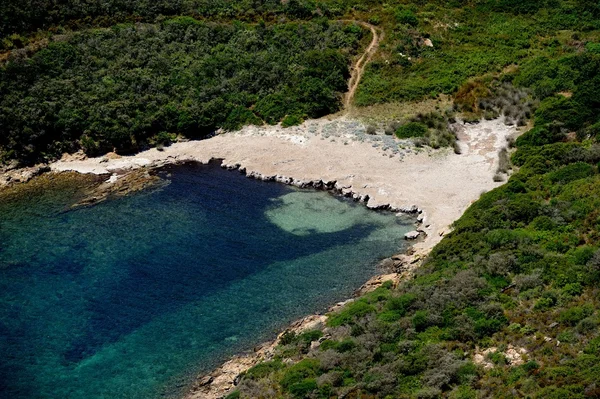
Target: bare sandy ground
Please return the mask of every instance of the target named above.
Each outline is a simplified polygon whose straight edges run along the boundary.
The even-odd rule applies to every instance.
[[[506,145],[506,137],[516,134],[516,129],[497,120],[485,121],[475,125],[456,124],[462,152],[460,156],[449,150],[422,150],[398,141],[405,149],[389,149],[389,142],[396,142],[390,137],[364,135],[364,126],[355,121],[343,118],[331,121],[326,119],[309,121],[300,126],[286,129],[277,126],[247,127],[238,132],[222,134],[206,140],[175,143],[161,151],[153,149],[128,157],[105,157],[80,160],[64,159],[50,165],[53,171],[73,170],[83,173],[121,173],[127,170],[187,161],[195,161],[206,163],[212,159],[223,159],[224,165],[235,165],[245,169],[247,174],[261,178],[278,176],[278,180],[315,181],[336,182],[335,187],[345,192],[368,198],[367,206],[376,208],[389,203],[394,209],[415,205],[423,211],[424,220],[421,227],[427,234],[427,238],[416,246],[425,251],[438,242],[451,225],[480,194],[502,184],[492,181],[497,167],[497,151]]]

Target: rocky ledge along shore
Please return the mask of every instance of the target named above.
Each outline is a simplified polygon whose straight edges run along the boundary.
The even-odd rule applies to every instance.
[[[185,399],[222,399],[232,391],[239,383],[245,372],[260,362],[273,360],[276,354],[276,349],[284,335],[291,333],[298,334],[312,330],[321,330],[324,334],[319,340],[312,343],[310,348],[315,349],[325,340],[331,338],[329,329],[326,325],[328,316],[324,314],[312,314],[294,322],[273,340],[262,344],[254,348],[251,352],[235,356],[210,373],[199,376],[191,386]],[[357,290],[353,298],[338,303],[328,308],[327,313],[334,312],[363,295],[380,287],[384,282],[391,281],[395,288],[401,281],[410,277],[414,270],[419,267],[426,257],[427,252],[410,249],[404,254],[398,254],[381,262],[381,266],[387,273],[373,277]],[[293,359],[283,359],[283,363],[292,363]]]
[[[305,180],[279,175],[264,175],[254,171],[248,172],[239,164],[228,164],[221,160],[211,159],[210,162],[215,161],[221,162],[221,167],[230,170],[236,170],[248,177],[264,181],[273,181],[305,189],[306,188],[329,191],[336,195],[354,199],[356,201],[364,203],[367,208],[373,210],[383,210],[407,215],[416,216],[416,226],[419,228],[404,235],[405,240],[415,240],[420,237],[425,237],[428,235],[427,230],[430,226],[426,221],[426,212],[416,205],[406,205],[397,207],[387,203],[379,203],[366,194],[362,195],[354,191],[352,186],[348,186],[341,184],[334,180]]]
[[[20,168],[18,163],[13,163],[8,166],[0,169],[0,189],[11,186],[18,183],[25,183],[42,174],[50,171],[50,167],[46,164],[41,164],[29,167]]]

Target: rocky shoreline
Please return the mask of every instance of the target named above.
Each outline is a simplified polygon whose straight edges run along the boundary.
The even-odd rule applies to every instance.
[[[251,351],[235,356],[211,372],[198,377],[190,387],[183,399],[221,399],[228,395],[236,386],[239,382],[242,374],[260,362],[273,360],[278,345],[283,336],[290,333],[297,334],[316,329],[323,331],[323,335],[316,344],[330,338],[329,331],[326,326],[327,314],[314,314],[302,318],[293,322],[273,340],[264,343],[256,347]],[[404,254],[397,254],[383,261],[382,267],[391,267],[391,273],[377,275],[371,278],[356,291],[353,297],[343,302],[339,302],[328,308],[326,313],[334,312],[363,295],[373,291],[386,282],[391,281],[394,288],[403,280],[410,277],[413,271],[418,268],[427,255],[426,251],[415,251],[411,248]]]
[[[207,140],[176,143],[168,147],[148,150],[133,156],[122,156],[111,154],[98,158],[86,158],[80,154],[66,157],[48,166],[52,173],[71,171],[106,176],[104,194],[90,196],[102,199],[105,194],[127,192],[127,179],[133,170],[141,176],[150,176],[149,171],[163,166],[191,162],[207,163],[219,159],[222,167],[240,172],[251,178],[288,184],[298,187],[324,190],[362,202],[370,209],[390,211],[414,216],[417,222],[416,230],[406,235],[406,239],[424,238],[415,242],[410,253],[397,255],[385,261],[388,272],[370,279],[356,294],[361,294],[377,288],[387,280],[397,283],[411,274],[464,211],[480,194],[501,184],[493,179],[498,163],[498,151],[507,145],[507,138],[516,135],[516,128],[506,126],[500,121],[483,121],[476,125],[461,125],[456,129],[461,149],[460,155],[444,150],[424,150],[407,147],[388,136],[370,136],[363,134],[359,123],[344,119],[336,121],[324,120],[309,121],[298,127],[283,129],[277,126],[247,127],[238,132],[219,135]],[[251,353],[235,357],[213,372],[198,378],[186,398],[220,398],[233,387],[238,375],[253,365],[272,356],[278,340],[257,347]],[[290,325],[291,332],[322,326],[327,316],[313,314]],[[9,177],[8,183],[26,180],[34,172],[23,171],[22,177]],[[135,188],[145,186],[135,177]],[[40,166],[39,171],[47,171],[47,166]],[[329,310],[334,310],[344,303],[339,303]]]

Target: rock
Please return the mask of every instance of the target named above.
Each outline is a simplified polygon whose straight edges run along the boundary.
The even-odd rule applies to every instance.
[[[418,213],[419,208],[415,205],[411,205],[409,206],[403,206],[399,208],[399,211],[403,213],[411,214]]]
[[[42,164],[34,166],[17,169],[10,169],[14,164],[9,165],[9,169],[5,169],[4,173],[0,173],[0,187],[7,186],[11,185],[15,183],[25,183],[38,176],[42,174],[50,171],[50,167],[48,165]]]
[[[113,173],[107,181],[106,179],[106,183],[112,184],[117,182],[118,178],[118,176],[115,172],[114,175]]]
[[[124,196],[130,193],[141,191],[148,188],[157,186],[159,184],[169,184],[155,175],[151,175],[146,169],[137,169],[120,176],[114,174],[107,180],[103,183],[90,189],[85,193],[84,198],[71,207],[74,208],[93,205],[106,200],[112,196]]]
[[[360,287],[355,293],[356,295],[361,296],[365,294],[373,291],[382,285],[385,281],[391,281],[393,286],[397,287],[400,281],[400,275],[396,273],[389,274],[376,276],[372,278]]]
[[[388,209],[389,205],[388,204],[380,203],[371,198],[372,199],[368,199],[368,201],[366,205],[367,208],[373,210],[381,210]],[[363,198],[368,198],[368,196],[364,196],[366,197],[361,197]],[[367,201],[366,199],[364,200]]]
[[[200,386],[204,386],[210,384],[214,379],[214,377],[210,375],[206,375],[198,380],[198,385]]]
[[[552,328],[556,328],[554,327],[558,326],[559,323],[555,322],[552,323],[547,327]]]
[[[332,306],[328,309],[329,312],[333,312],[338,310],[350,303],[355,301],[355,299],[353,298],[351,298],[345,301],[339,302]]]
[[[61,158],[61,161],[67,162],[74,161],[81,161],[87,159],[87,156],[83,150],[80,150],[75,153],[71,154],[67,153],[64,153]]]
[[[385,270],[391,270],[394,266],[394,260],[391,258],[385,258],[387,259],[383,259],[379,264],[379,267]]]
[[[404,235],[404,238],[407,240],[413,240],[417,239],[420,235],[421,233],[418,231],[410,231]]]
[[[423,41],[423,46],[430,47],[434,47],[433,43],[432,43],[431,39],[427,38]]]

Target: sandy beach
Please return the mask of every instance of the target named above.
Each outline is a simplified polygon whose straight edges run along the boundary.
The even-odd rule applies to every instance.
[[[247,127],[237,132],[221,134],[206,140],[175,143],[161,150],[153,149],[131,156],[109,156],[79,160],[67,157],[50,165],[51,171],[76,171],[81,173],[110,174],[113,182],[129,170],[190,161],[207,163],[212,159],[222,159],[225,167],[242,169],[248,176],[300,185],[320,181],[328,183],[342,193],[366,200],[368,208],[380,208],[388,205],[393,209],[408,209],[414,206],[421,210],[423,221],[420,227],[428,236],[416,245],[416,249],[427,250],[436,244],[451,225],[480,194],[502,184],[493,181],[498,161],[498,150],[506,145],[506,138],[517,133],[516,127],[504,125],[500,120],[482,121],[478,124],[466,125],[459,122],[455,126],[462,152],[459,156],[449,149],[432,150],[415,148],[407,141],[400,141],[391,136],[364,134],[365,127],[357,121],[343,117],[334,120],[324,119],[308,121],[299,126],[285,129],[278,126]]]

